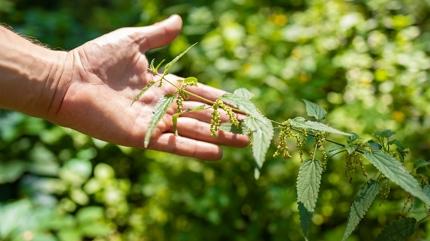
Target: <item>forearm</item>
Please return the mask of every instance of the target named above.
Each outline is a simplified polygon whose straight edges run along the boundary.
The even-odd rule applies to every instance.
[[[32,115],[47,118],[55,114],[67,89],[65,85],[67,85],[66,79],[64,75],[70,75],[64,67],[71,61],[66,52],[60,51],[53,51],[33,43],[5,28],[0,25],[0,108],[10,109],[20,111]]]

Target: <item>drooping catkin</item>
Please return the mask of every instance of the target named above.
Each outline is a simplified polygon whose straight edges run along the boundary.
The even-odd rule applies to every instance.
[[[225,104],[222,100],[216,100],[219,101],[219,107],[222,109],[226,112],[229,119],[232,124],[233,125],[237,127],[240,125],[239,121],[238,121],[236,113],[234,113],[233,108]]]
[[[288,143],[287,145],[288,138],[290,138],[292,136],[291,131],[292,133],[291,126],[288,124],[287,124],[283,126],[282,127],[279,134],[277,148],[273,156],[275,157],[280,156],[284,158],[288,158],[292,156],[291,155],[289,152]]]
[[[219,106],[221,102],[222,104],[221,100],[217,100],[212,106],[212,111],[213,109],[211,116],[210,131],[212,136],[217,136],[217,133],[221,124],[221,120],[219,110]]]

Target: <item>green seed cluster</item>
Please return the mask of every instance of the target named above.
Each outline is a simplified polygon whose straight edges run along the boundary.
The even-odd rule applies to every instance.
[[[409,193],[407,197],[404,201],[402,209],[402,213],[405,214],[409,213],[412,210],[415,198],[411,195]]]
[[[324,169],[326,168],[328,156],[326,151],[325,149],[326,137],[326,133],[321,132],[316,134],[315,133],[316,143],[317,148],[321,153],[321,162],[320,160],[321,165],[323,168]]]
[[[345,172],[345,174],[349,181],[350,183],[352,180],[352,176],[359,168],[362,172],[363,174],[367,179],[367,173],[363,165],[360,154],[356,152],[352,152],[354,153],[349,154],[346,159]]]
[[[305,134],[303,137],[297,134],[293,135],[294,139],[295,137],[296,142],[296,146],[299,152],[299,155],[302,162],[304,161],[303,155],[304,157],[304,151],[305,139],[303,139],[307,136]]]
[[[241,125],[240,124],[237,118],[236,114],[230,106],[226,105],[225,104],[222,100],[221,101],[220,99],[216,101],[219,102],[219,107],[224,110],[229,118],[229,119],[232,124],[233,125],[237,127]]]
[[[212,136],[217,136],[217,133],[221,124],[220,112],[219,111],[220,103],[222,103],[222,101],[218,99],[213,105],[212,108],[213,110],[211,116],[210,131]]]
[[[381,182],[381,185],[380,194],[379,194],[382,199],[387,199],[390,193],[391,189],[390,185],[390,181],[388,179],[384,178]]]
[[[178,94],[176,100],[177,109],[177,113],[182,113],[183,111],[183,102],[185,98],[185,93],[180,89],[178,92]]]
[[[288,123],[284,123],[286,124],[281,128],[278,139],[278,143],[276,151],[273,156],[275,157],[280,156],[284,158],[290,158],[291,156],[290,152],[289,154],[289,149],[287,144],[288,138],[292,137],[293,135],[291,127]]]

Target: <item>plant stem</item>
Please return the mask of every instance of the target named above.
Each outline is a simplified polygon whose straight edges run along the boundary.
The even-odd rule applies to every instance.
[[[213,105],[215,102],[211,100],[194,93],[189,91],[185,89],[182,89],[183,92],[187,94],[192,96],[204,102],[204,103]],[[150,72],[155,75],[160,76],[160,79],[157,81],[163,80],[174,87],[178,90],[182,88],[176,85],[169,80],[165,78],[167,74],[154,73]],[[326,141],[339,146],[343,147],[347,146],[346,145],[335,141],[330,139],[326,139]],[[237,113],[243,114],[244,115],[248,115],[248,114],[236,108],[232,107],[232,110]],[[272,123],[276,124],[279,126],[284,126],[286,125],[282,123],[271,119],[269,119]],[[303,131],[302,131],[295,129],[294,130],[302,133],[303,135]],[[357,150],[360,154],[364,152],[361,150]],[[315,137],[315,135],[311,134],[308,135]],[[147,70],[151,71],[150,69]]]
[[[312,161],[316,160],[315,159],[318,146],[316,143],[315,146],[313,153]]]
[[[182,89],[183,92],[187,94],[192,96],[201,100],[207,104],[209,104],[213,105],[215,102],[211,100],[196,94],[185,89]],[[179,90],[180,88],[169,80],[165,78],[165,75],[161,75],[161,77],[160,79],[164,80],[168,83],[174,87]],[[235,112],[246,115],[248,114],[242,111],[236,108],[232,107],[232,110]],[[157,75],[159,75],[158,73]]]

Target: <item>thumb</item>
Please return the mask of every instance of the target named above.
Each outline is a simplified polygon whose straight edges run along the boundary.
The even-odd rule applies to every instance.
[[[182,18],[178,15],[173,15],[168,18],[164,20],[149,26],[141,27],[137,27],[136,29],[140,37],[140,45],[142,50],[146,51],[150,49],[161,47],[168,44],[173,41],[180,32],[182,27]]]

